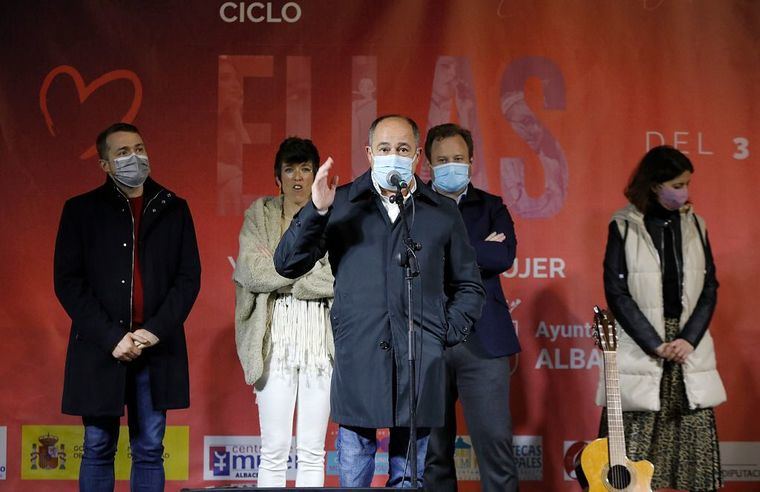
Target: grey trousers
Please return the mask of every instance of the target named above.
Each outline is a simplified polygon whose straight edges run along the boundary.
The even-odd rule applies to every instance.
[[[461,401],[468,430],[478,462],[483,492],[514,492],[518,490],[518,479],[512,444],[512,425],[509,407],[509,357],[488,358],[477,342],[469,341],[446,350],[445,357],[447,370],[446,389],[446,417],[444,427],[432,429],[426,459],[424,478],[425,490],[439,492],[457,492],[457,485],[454,461],[455,441],[457,435],[455,405],[457,398]]]

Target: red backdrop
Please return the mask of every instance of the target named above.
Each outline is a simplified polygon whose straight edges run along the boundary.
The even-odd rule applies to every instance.
[[[397,112],[411,115],[423,129],[453,119],[474,130],[476,184],[503,197],[516,221],[519,260],[503,280],[524,350],[513,362],[512,407],[524,491],[575,490],[564,468],[577,444],[596,435],[600,411],[593,403],[599,360],[586,329],[592,304],[603,302],[601,264],[609,215],[624,204],[622,189],[633,166],[649,146],[668,142],[689,153],[696,167],[691,194],[696,211],[706,217],[721,286],[713,327],[719,365],[730,399],[716,411],[729,490],[758,490],[760,483],[760,429],[751,417],[760,400],[760,368],[752,283],[760,271],[760,258],[751,252],[760,239],[755,219],[758,172],[754,146],[760,136],[756,107],[760,94],[760,4],[749,1],[425,1],[313,0],[257,2],[219,1],[92,2],[4,2],[0,9],[0,172],[2,176],[0,338],[0,489],[75,490],[74,482],[20,481],[25,473],[46,473],[30,447],[43,425],[78,425],[79,419],[60,415],[62,375],[69,323],[52,290],[52,255],[57,222],[64,199],[99,185],[103,179],[92,146],[96,133],[115,120],[132,121],[142,130],[156,179],[188,199],[195,218],[203,265],[202,291],[186,325],[191,363],[192,408],[170,413],[170,425],[190,426],[185,480],[169,482],[171,487],[223,484],[232,480],[204,481],[213,471],[205,460],[214,441],[232,454],[231,446],[206,436],[258,436],[258,419],[251,390],[244,383],[234,347],[232,267],[243,210],[257,196],[276,193],[271,163],[278,144],[288,134],[312,137],[324,156],[333,155],[342,183],[366,169],[363,148],[368,123],[378,114]],[[475,469],[465,427],[457,458],[463,478],[473,478]],[[480,490],[476,482],[464,480],[462,490]],[[327,448],[334,450],[334,426],[330,428]]]

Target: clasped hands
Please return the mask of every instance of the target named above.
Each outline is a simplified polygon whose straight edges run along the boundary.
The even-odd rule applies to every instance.
[[[670,342],[664,343],[659,346],[655,350],[656,355],[664,359],[681,364],[685,363],[688,356],[694,351],[694,347],[687,341],[683,339],[676,339]]]
[[[112,356],[120,361],[127,362],[134,360],[141,355],[143,349],[151,347],[159,343],[158,337],[143,328],[139,328],[132,332],[127,332],[112,351]]]

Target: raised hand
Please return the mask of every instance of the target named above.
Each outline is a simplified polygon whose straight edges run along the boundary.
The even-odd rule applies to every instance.
[[[328,209],[332,204],[334,200],[339,177],[337,175],[329,179],[329,173],[333,164],[333,160],[330,156],[319,168],[317,172],[311,188],[311,198],[317,210],[324,211]]]

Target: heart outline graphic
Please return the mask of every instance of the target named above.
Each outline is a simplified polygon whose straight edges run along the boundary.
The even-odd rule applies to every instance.
[[[120,121],[128,123],[133,123],[141,105],[143,91],[141,81],[135,72],[124,69],[119,69],[105,73],[90,83],[86,85],[83,78],[77,69],[69,65],[61,65],[50,71],[45,78],[40,89],[39,99],[40,109],[44,117],[48,130],[52,136],[56,136],[53,121],[48,109],[47,96],[50,87],[55,78],[63,74],[69,75],[75,83],[80,103],[84,102],[89,96],[101,87],[116,80],[127,80],[131,82],[134,90],[133,100],[129,108]],[[83,160],[95,156],[96,150],[95,145],[92,145],[78,157]]]

